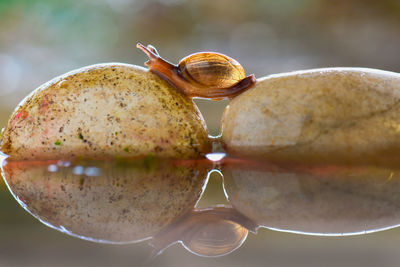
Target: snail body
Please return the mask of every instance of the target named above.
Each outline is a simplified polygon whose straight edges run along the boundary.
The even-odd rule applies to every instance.
[[[44,159],[55,159],[67,157],[93,157],[98,158],[143,156],[151,154],[159,157],[180,158],[195,158],[209,152],[211,148],[205,123],[198,109],[192,100],[184,96],[157,76],[143,68],[127,64],[111,63],[89,66],[60,76],[41,86],[20,103],[12,115],[3,133],[0,150],[15,160]]]
[[[253,74],[246,77],[244,69],[237,61],[225,55],[212,52],[203,52],[190,55],[181,60],[177,66],[166,61],[160,57],[154,47],[150,46],[145,46],[139,44],[136,46],[146,53],[150,59],[145,63],[149,68],[149,70],[168,82],[185,95],[190,97],[209,98],[215,100],[231,98],[245,91],[253,86],[257,82]]]

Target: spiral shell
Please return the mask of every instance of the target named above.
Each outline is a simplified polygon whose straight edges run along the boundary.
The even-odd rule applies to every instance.
[[[202,52],[189,55],[181,60],[178,67],[185,78],[202,86],[207,87],[211,87],[224,88],[229,87],[237,83],[246,77],[244,68],[235,60],[225,55],[212,52]]]

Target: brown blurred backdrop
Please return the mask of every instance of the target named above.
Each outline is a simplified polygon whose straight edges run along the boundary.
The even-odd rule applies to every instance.
[[[137,42],[150,43],[157,47],[163,57],[174,63],[192,52],[208,50],[224,53],[238,60],[245,68],[248,73],[255,73],[257,77],[288,71],[321,67],[344,66],[368,67],[400,72],[400,0],[252,0],[205,0],[199,1],[177,0],[74,0],[53,1],[49,0],[0,0],[0,128],[4,126],[13,108],[32,90],[54,77],[79,67],[102,62],[121,62],[143,65],[145,55],[134,47]],[[400,266],[400,230],[394,229],[386,232],[346,238],[334,237],[329,238],[294,235],[263,230],[256,236],[250,235],[244,246],[229,256],[215,259],[201,258],[190,254],[179,246],[172,247],[153,262],[154,266],[362,266]],[[0,266],[135,266],[137,261],[144,258],[148,250],[145,244],[122,246],[101,245],[69,237],[48,228],[34,219],[20,208],[0,179]],[[220,117],[227,102],[197,101],[212,134],[218,134]],[[216,173],[212,178],[203,205],[224,202],[220,179]]]

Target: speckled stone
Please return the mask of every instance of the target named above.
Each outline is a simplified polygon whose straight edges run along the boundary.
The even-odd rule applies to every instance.
[[[206,166],[175,166],[170,162],[132,162],[121,166],[117,163],[109,162],[100,162],[88,164],[72,165],[66,168],[61,162],[31,161],[12,161],[3,166],[4,177],[8,184],[9,188],[23,207],[47,225],[65,233],[73,236],[98,242],[113,243],[124,243],[137,242],[151,237],[192,209],[200,197],[207,175]]]
[[[262,227],[307,234],[329,234],[333,235],[352,234],[357,234],[376,231],[398,226],[400,222],[400,174],[399,169],[393,169],[382,166],[364,166],[332,165],[328,166],[308,165],[301,164],[297,166],[279,165],[281,166],[271,165],[265,162],[260,164],[261,168],[252,167],[248,169],[247,164],[240,166],[226,166],[222,169],[224,176],[224,188],[230,202],[236,210]]]
[[[45,159],[75,156],[94,157],[134,156],[151,154],[163,157],[174,157],[185,158],[196,157],[210,151],[211,148],[205,123],[195,104],[155,75],[140,67],[125,64],[112,63],[95,65],[76,70],[56,78],[41,86],[22,101],[12,115],[2,136],[1,150],[16,160],[37,159]]]
[[[308,158],[329,160],[333,155],[356,157],[360,156],[373,157],[391,157],[400,153],[400,146],[400,74],[396,73],[371,69],[353,68],[331,68],[329,69],[319,69],[272,75],[258,80],[256,86],[233,99],[224,112],[222,124],[222,142],[229,153],[237,155],[268,155],[272,157],[294,159]]]

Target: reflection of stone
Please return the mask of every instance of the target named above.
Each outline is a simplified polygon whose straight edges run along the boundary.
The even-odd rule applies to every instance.
[[[291,160],[307,156],[306,163],[309,159],[329,162],[333,154],[344,156],[351,155],[390,159],[393,154],[397,154],[400,149],[400,74],[396,73],[369,69],[347,68],[334,68],[330,69],[319,69],[272,75],[259,80],[256,86],[233,99],[225,110],[222,126],[222,140],[229,154],[234,154],[239,156],[248,155],[258,155],[281,158],[285,157]]]
[[[399,169],[386,168],[381,166],[341,165],[270,164],[261,161],[257,166],[253,159],[252,163],[245,162],[225,165],[222,169],[224,176],[224,186],[230,202],[236,210],[262,227],[313,234],[347,234],[374,231],[397,226],[400,222],[400,174]]]
[[[8,162],[3,167],[4,176],[13,194],[28,211],[45,223],[62,231],[81,238],[99,242],[122,243],[138,241],[149,238],[192,209],[199,198],[207,175],[206,167],[198,165],[176,166],[171,162],[145,158],[143,161],[127,162],[83,162],[77,165],[73,163],[70,167],[64,162]]]

